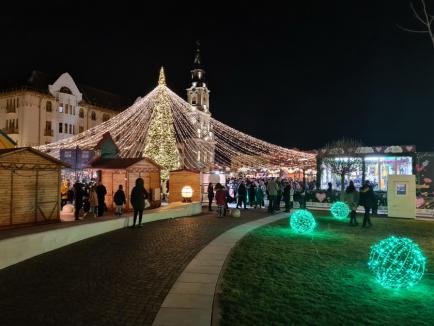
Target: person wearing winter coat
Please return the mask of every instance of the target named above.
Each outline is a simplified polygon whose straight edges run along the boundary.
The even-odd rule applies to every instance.
[[[240,206],[244,205],[244,209],[248,209],[246,207],[246,200],[247,190],[243,180],[241,182],[238,188],[238,200],[236,208],[237,208]]]
[[[270,180],[269,179],[267,186],[268,197],[269,203],[268,212],[273,213],[274,213],[275,209],[275,204],[276,198],[278,194],[278,189],[279,187],[274,178]]]
[[[373,225],[372,224],[370,218],[370,211],[374,205],[375,197],[372,187],[370,185],[369,181],[365,181],[363,186],[360,190],[359,199],[359,205],[363,206],[365,211],[364,216],[362,227],[365,227],[367,224],[369,227]]]
[[[119,185],[119,187],[115,194],[113,199],[116,206],[115,210],[115,214],[119,216],[121,216],[123,213],[123,205],[127,204],[126,203],[126,198],[125,194],[123,190],[123,186],[121,185]]]
[[[358,206],[359,200],[358,192],[357,191],[354,185],[353,181],[350,181],[349,185],[346,189],[344,196],[344,201],[346,202],[350,209],[350,220],[349,224],[352,225],[358,225],[358,223],[356,219],[356,211]]]
[[[214,188],[212,183],[210,182],[207,189],[208,194],[209,206],[208,204],[209,211],[212,211],[212,204],[214,197]]]
[[[97,196],[94,185],[92,186],[89,191],[89,200],[90,210],[89,210],[93,216],[94,217],[96,217],[98,204]]]
[[[218,215],[219,217],[223,217],[225,215],[226,205],[226,192],[223,186],[219,184],[217,184],[216,186],[216,191],[215,198],[218,208]],[[218,185],[220,186],[217,187],[217,185]]]
[[[255,183],[252,182],[250,185],[249,190],[249,203],[250,207],[251,207],[255,206],[256,209],[256,186]]]
[[[288,183],[286,183],[284,187],[283,194],[283,198],[285,205],[285,212],[290,212],[291,207],[290,203],[291,203],[290,199],[291,185]]]
[[[84,192],[82,188],[82,184],[78,182],[77,181],[74,185],[74,208],[75,208],[74,212],[75,216],[75,220],[79,220],[79,217],[80,211],[83,205],[83,200]]]
[[[99,181],[97,186],[95,190],[97,195],[98,205],[98,217],[103,216],[104,212],[106,208],[105,203],[105,195],[107,194],[106,187],[101,183],[103,182]]]
[[[264,194],[263,185],[259,185],[256,187],[256,191],[255,198],[256,198],[255,205],[255,209],[258,204],[261,209],[264,205],[265,207],[264,200]]]
[[[134,211],[133,228],[135,227],[137,219],[137,214],[139,217],[139,221],[138,226],[141,227],[142,225],[142,219],[143,211],[145,208],[145,199],[149,198],[148,197],[148,194],[144,187],[144,180],[141,178],[137,178],[134,186],[131,192],[130,201]]]

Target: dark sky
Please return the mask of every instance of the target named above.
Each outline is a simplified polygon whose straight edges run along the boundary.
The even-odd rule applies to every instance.
[[[149,5],[145,0],[139,6],[123,1],[114,4],[80,5],[73,1],[43,5],[41,1],[29,6],[21,4],[2,9],[0,13],[1,43],[0,78],[6,79],[29,74],[34,69],[57,74],[67,71],[79,82],[133,98],[142,96],[156,86],[159,67],[164,64],[169,87],[183,97],[189,84],[196,39],[201,39],[203,59],[211,92],[210,105],[213,116],[223,122],[257,137],[280,145],[305,149],[317,148],[340,137],[354,137],[369,145],[416,144],[419,150],[434,149],[432,129],[434,114],[434,50],[427,36],[402,32],[395,24],[416,27],[407,0],[346,1],[294,1],[285,5],[281,2],[261,1],[262,5],[252,5],[250,1],[233,2],[207,1],[184,1],[174,4]],[[434,0],[428,3],[434,13]]]

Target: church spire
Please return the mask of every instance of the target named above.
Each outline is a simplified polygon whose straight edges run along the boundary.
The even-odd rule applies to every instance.
[[[159,85],[163,85],[166,86],[166,80],[164,71],[164,67],[162,66],[160,70],[159,78],[158,83]]]
[[[194,62],[193,70],[191,70],[192,78],[192,86],[195,87],[202,87],[206,86],[205,79],[205,72],[202,67],[201,57],[200,50],[200,42],[196,40],[196,46],[197,46],[195,55]]]
[[[197,50],[196,48],[196,53],[194,61],[194,67],[195,69],[199,69],[201,68],[201,64],[200,49],[200,42],[198,39],[196,42]]]

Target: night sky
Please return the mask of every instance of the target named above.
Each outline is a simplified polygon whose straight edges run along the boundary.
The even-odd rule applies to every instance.
[[[434,114],[434,49],[426,35],[406,33],[395,26],[418,27],[406,0],[348,1],[299,1],[288,4],[267,1],[255,6],[248,2],[192,1],[169,5],[150,5],[145,1],[139,6],[116,1],[116,6],[101,4],[93,7],[75,2],[57,2],[46,6],[38,2],[30,6],[3,6],[0,14],[1,42],[0,78],[6,80],[29,75],[33,69],[55,74],[69,72],[76,81],[134,99],[147,93],[156,86],[159,67],[164,64],[169,87],[185,99],[185,90],[190,84],[190,71],[193,63],[196,39],[200,39],[203,62],[211,92],[210,105],[213,116],[224,123],[262,139],[284,146],[305,149],[319,148],[328,142],[344,136],[356,138],[368,145],[416,144],[419,150],[434,149],[432,130]],[[428,1],[434,14],[434,1]]]

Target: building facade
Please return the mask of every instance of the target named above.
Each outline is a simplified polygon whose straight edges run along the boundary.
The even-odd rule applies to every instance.
[[[115,115],[133,103],[113,94],[84,85],[76,83],[68,73],[64,73],[56,79],[37,71],[33,71],[30,77],[24,82],[2,85],[0,93],[0,129],[16,142],[18,147],[42,145],[64,139],[84,131],[108,120]]]
[[[190,140],[192,144],[189,147],[191,152],[191,156],[199,163],[199,167],[204,168],[208,167],[214,163],[215,147],[215,141],[211,123],[210,124],[211,114],[209,103],[209,97],[210,91],[207,87],[205,76],[205,71],[202,67],[199,45],[198,43],[197,51],[195,57],[193,70],[191,70],[192,84],[187,90],[187,102],[191,105],[191,109],[189,115],[190,120],[197,131],[196,137]]]

